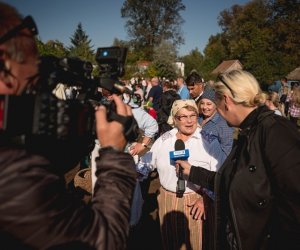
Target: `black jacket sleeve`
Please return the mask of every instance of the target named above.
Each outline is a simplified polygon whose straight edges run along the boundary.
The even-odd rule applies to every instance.
[[[201,186],[201,187],[206,188],[210,190],[214,190],[214,183],[215,173],[214,171],[210,171],[201,167],[198,167],[192,166],[190,170],[190,173],[188,181]]]
[[[97,170],[96,174],[98,179],[95,188],[94,196],[91,203],[87,204],[79,198],[70,193],[66,188],[63,177],[53,173],[47,160],[37,155],[30,155],[24,150],[20,150],[0,148],[0,164],[1,168],[0,175],[0,243],[7,244],[8,249],[126,249],[126,245],[129,228],[130,207],[136,180],[136,175],[133,158],[129,154],[109,149],[101,151],[97,163]]]

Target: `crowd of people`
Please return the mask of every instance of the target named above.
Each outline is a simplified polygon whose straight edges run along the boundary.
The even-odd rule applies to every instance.
[[[176,80],[159,78],[155,76],[150,79],[136,79],[124,83],[129,92],[116,94],[102,88],[97,95],[116,107],[113,116],[108,116],[108,105],[101,103],[93,104],[95,138],[54,139],[44,135],[38,140],[30,133],[25,135],[15,130],[13,134],[7,128],[7,117],[30,116],[20,112],[17,105],[9,109],[7,100],[13,96],[23,101],[27,95],[37,93],[40,89],[40,59],[35,38],[38,31],[31,16],[25,18],[10,4],[0,3],[0,164],[1,168],[0,179],[0,243],[8,249],[127,249],[128,239],[138,223],[142,212],[143,202],[139,183],[148,178],[150,172],[157,171],[160,184],[157,200],[162,249],[226,250],[281,249],[295,250],[300,248],[300,136],[297,125],[300,114],[300,88],[296,85],[288,87],[284,78],[279,93],[264,93],[256,79],[250,72],[243,70],[233,70],[220,74],[216,82],[207,84],[201,75],[193,70],[185,79],[180,75]],[[83,200],[75,190],[70,190],[66,183],[65,174],[79,163],[86,155],[90,156],[91,174],[90,182],[92,193],[89,200]],[[79,92],[73,93],[69,87],[61,95],[61,99],[75,99]],[[184,153],[184,157],[170,157]],[[19,128],[20,124],[8,124]]]

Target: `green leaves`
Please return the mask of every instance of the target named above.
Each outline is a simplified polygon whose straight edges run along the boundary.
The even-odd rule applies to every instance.
[[[86,61],[94,62],[94,52],[91,45],[90,46],[91,41],[86,33],[82,28],[82,27],[81,23],[79,23],[74,33],[70,39],[72,44],[69,48],[69,53],[68,51],[69,56],[73,57],[77,57],[83,60],[88,60]]]
[[[145,60],[152,60],[153,50],[155,47],[160,45],[164,40],[172,43],[175,47],[185,42],[181,33],[181,25],[183,22],[180,12],[186,9],[184,5],[183,5],[181,0],[146,0],[142,1],[138,0],[126,0],[121,9],[121,16],[126,19],[127,19],[126,24],[127,31],[131,39],[131,41],[136,49],[145,51]]]

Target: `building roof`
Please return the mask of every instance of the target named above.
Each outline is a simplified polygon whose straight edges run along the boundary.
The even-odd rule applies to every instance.
[[[295,69],[289,73],[286,77],[289,81],[290,80],[300,81],[300,67],[299,67]]]
[[[217,74],[223,73],[236,69],[242,69],[243,67],[239,60],[228,60],[224,61],[215,68],[212,72],[212,74],[219,75]]]

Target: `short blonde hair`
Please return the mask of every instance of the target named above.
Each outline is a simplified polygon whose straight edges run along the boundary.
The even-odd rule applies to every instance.
[[[168,124],[174,127],[174,118],[180,109],[185,108],[190,111],[194,111],[198,116],[199,113],[198,108],[194,100],[190,99],[181,99],[179,100],[175,100],[173,103],[169,118],[168,119]]]
[[[225,94],[229,95],[233,100],[236,104],[241,104],[247,107],[252,107],[259,106],[263,105],[265,101],[265,97],[263,94],[258,82],[254,76],[250,73],[244,70],[232,70],[232,71],[219,75],[219,80],[214,85],[216,93],[216,100],[220,99]]]

